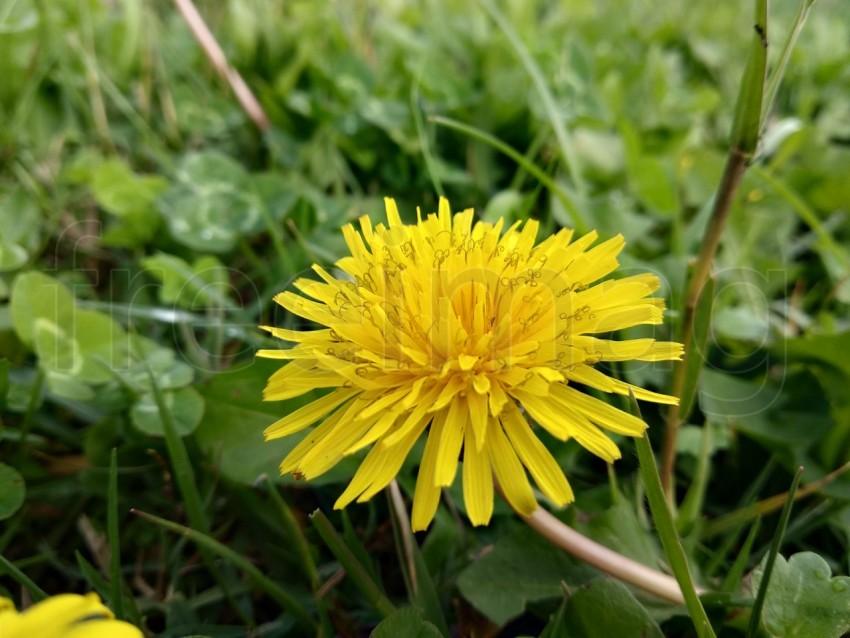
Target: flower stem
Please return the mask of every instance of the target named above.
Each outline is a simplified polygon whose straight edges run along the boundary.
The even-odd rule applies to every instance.
[[[767,0],[755,0],[755,18],[748,62],[739,88],[731,137],[730,149],[723,175],[715,197],[712,213],[687,290],[681,330],[686,356],[696,356],[697,352],[692,347],[695,311],[704,286],[708,278],[734,198],[749,162],[756,152],[763,121],[762,112],[764,101],[767,64]],[[671,500],[678,432],[686,415],[679,406],[671,406],[665,420],[665,436],[662,450],[661,483],[667,498]],[[680,362],[675,369],[672,390],[673,396],[679,396],[684,391],[686,364]]]
[[[595,542],[576,531],[545,510],[540,508],[523,520],[539,534],[570,554],[624,582],[634,585],[660,598],[676,604],[685,604],[685,599],[677,581],[672,577],[644,565]]]

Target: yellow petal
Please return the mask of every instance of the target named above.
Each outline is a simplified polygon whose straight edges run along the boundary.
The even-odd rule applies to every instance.
[[[534,479],[540,490],[554,503],[560,507],[574,500],[574,495],[564,474],[560,467],[547,449],[534,434],[531,428],[515,404],[511,400],[504,410],[501,419],[506,433],[517,454]]]
[[[560,409],[553,401],[517,390],[510,393],[518,399],[529,414],[535,421],[557,438],[564,441],[570,438],[571,431]]]
[[[614,379],[587,365],[580,365],[564,372],[565,376],[569,379],[599,390],[627,396],[632,392],[637,399],[645,400],[665,404],[679,405],[679,398],[654,392]]]
[[[41,638],[63,638],[69,626],[86,618],[113,618],[112,612],[102,604],[96,594],[90,593],[84,596],[73,594],[60,594],[49,598],[33,606],[22,613],[7,618],[8,611],[3,613],[3,637],[10,636],[14,638],[31,636]],[[140,634],[137,629],[136,637]]]
[[[470,417],[469,422],[475,436],[476,446],[478,450],[482,449],[485,442],[487,431],[488,409],[486,396],[473,392],[467,394],[467,402],[469,407]]]
[[[282,437],[299,431],[310,425],[327,414],[342,403],[359,393],[360,389],[340,388],[319,399],[308,404],[298,409],[269,426],[263,433],[266,440]]]
[[[431,522],[438,506],[441,489],[436,485],[434,480],[438,453],[448,410],[443,410],[434,415],[420,465],[415,488],[411,518],[411,524],[413,532],[425,530]]]
[[[396,445],[389,447],[378,445],[374,446],[366,457],[347,488],[339,498],[334,505],[335,510],[343,508],[356,498],[358,502],[364,502],[386,487],[397,474],[412,447],[430,421],[432,415],[424,415],[416,427],[409,430],[405,436]]]
[[[343,413],[334,429],[329,432],[312,447],[301,459],[298,466],[300,471],[305,479],[309,480],[324,473],[339,462],[349,447],[371,428],[376,418],[369,420],[355,420],[355,416],[367,402],[362,399],[355,399],[349,403],[347,407],[342,409]]]
[[[647,427],[646,423],[637,417],[616,408],[611,405],[564,384],[553,384],[551,394],[556,399],[571,407],[581,413],[591,421],[613,432],[629,436],[641,436]]]
[[[489,457],[495,473],[506,499],[513,509],[523,516],[528,516],[537,509],[538,505],[535,497],[527,478],[525,471],[498,420],[491,418],[488,427],[488,445]]]
[[[464,502],[470,522],[475,526],[488,524],[492,514],[493,506],[493,482],[489,458],[486,450],[477,450],[475,439],[471,429],[467,429],[464,444],[463,481]]]
[[[142,632],[134,626],[126,622],[115,620],[98,620],[94,621],[81,623],[74,625],[62,634],[62,638],[143,638]]]
[[[434,480],[434,485],[438,487],[448,487],[453,483],[456,472],[459,455],[469,419],[469,414],[465,399],[459,396],[448,408],[445,425],[442,431],[437,456]]]
[[[328,417],[320,424],[311,430],[290,452],[284,459],[280,466],[281,475],[291,472],[299,473],[299,463],[309,451],[331,433],[340,421],[342,416],[347,411],[338,409],[335,413]]]

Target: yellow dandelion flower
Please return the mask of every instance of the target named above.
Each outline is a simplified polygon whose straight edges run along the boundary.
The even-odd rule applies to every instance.
[[[452,215],[447,201],[441,198],[438,211],[411,225],[403,224],[393,199],[386,199],[387,227],[361,217],[359,233],[349,224],[342,230],[351,254],[339,260],[333,274],[314,264],[319,281],[302,277],[293,284],[303,295],[288,291],[275,296],[275,301],[292,313],[322,327],[316,330],[293,330],[263,326],[271,335],[296,344],[288,349],[259,351],[259,356],[290,361],[270,377],[264,399],[281,401],[320,387],[334,389],[265,429],[266,440],[289,435],[319,423],[283,460],[280,470],[309,480],[329,470],[345,456],[371,447],[335,508],[370,499],[395,477],[415,442],[427,431],[413,502],[412,527],[418,531],[427,528],[437,508],[441,489],[453,484],[461,454],[463,491],[468,518],[475,525],[488,524],[493,508],[493,474],[513,509],[526,516],[538,507],[526,470],[542,493],[560,507],[575,498],[563,472],[533,430],[528,417],[560,440],[572,439],[609,463],[620,457],[619,449],[604,431],[631,436],[643,434],[645,422],[575,388],[573,384],[661,403],[677,403],[675,397],[654,393],[613,378],[593,366],[602,361],[679,359],[682,345],[646,339],[615,341],[595,336],[635,325],[662,323],[663,300],[649,296],[660,287],[656,275],[643,274],[595,283],[616,269],[624,241],[621,235],[592,247],[598,236],[592,232],[572,241],[572,232],[565,229],[536,244],[539,222],[532,220],[503,229],[503,223],[474,223],[471,209]]]
[[[117,638],[142,638],[143,634],[138,628],[126,622],[115,620],[112,612],[103,605],[95,592],[86,595],[68,594],[60,594],[49,598],[20,613],[15,608],[14,604],[8,599],[0,597],[0,637],[5,638]]]

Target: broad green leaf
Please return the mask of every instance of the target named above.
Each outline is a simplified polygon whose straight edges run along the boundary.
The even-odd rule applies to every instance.
[[[570,586],[575,586],[577,580],[586,580],[593,572],[590,567],[578,568],[564,552],[527,528],[519,528],[498,540],[491,551],[473,563],[461,573],[458,579],[458,590],[472,605],[497,625],[502,625],[523,613],[527,603],[560,597],[562,593],[561,581],[565,581]]]
[[[575,591],[569,599],[563,617],[567,637],[573,638],[603,638],[637,636],[644,638],[664,638],[661,630],[646,608],[642,606],[627,587],[618,581],[603,576],[594,580]]]
[[[777,555],[773,573],[769,584],[762,615],[765,628],[776,638],[838,638],[850,630],[850,577],[844,576],[831,577],[830,567],[823,558],[812,552],[794,554],[788,561]],[[761,567],[753,573],[753,590],[757,590],[761,581]]]
[[[73,378],[81,382],[96,384],[105,383],[113,378],[111,370],[126,365],[126,356],[121,356],[126,348],[127,335],[123,328],[106,314],[77,308],[73,295],[63,283],[42,273],[28,272],[17,276],[12,290],[11,311],[13,325],[21,340],[34,349],[45,372],[53,373],[54,385],[60,377]]]
[[[194,377],[194,372],[190,365],[176,358],[174,351],[154,345],[142,353],[143,358],[136,361],[126,369],[117,371],[122,381],[130,386],[137,392],[148,392],[152,391],[150,374],[153,375],[159,388],[163,390],[172,390],[189,385]]]
[[[240,235],[255,232],[262,227],[262,212],[261,207],[265,205],[252,187],[248,174],[240,164],[225,155],[215,152],[192,153],[185,157],[178,172],[178,183],[172,186],[158,201],[158,210],[168,224],[172,234],[177,241],[197,251],[221,253],[232,249]]]
[[[90,385],[68,374],[54,370],[46,370],[45,375],[47,386],[51,393],[57,396],[78,401],[90,401],[96,398],[96,394]]]
[[[91,187],[94,195],[101,207],[109,213],[121,217],[141,211],[152,211],[154,202],[166,190],[168,183],[164,178],[157,176],[137,176],[124,161],[119,159],[108,159],[95,168],[91,177]]]
[[[57,323],[45,317],[37,317],[33,323],[34,331],[34,349],[39,358],[41,364],[45,369],[58,372],[73,377],[82,370],[82,355],[76,339]]]
[[[0,463],[0,520],[6,519],[13,515],[23,504],[25,497],[26,488],[24,479],[16,469],[3,463]]]
[[[205,403],[203,398],[194,388],[187,387],[162,393],[167,408],[172,417],[178,435],[185,436],[194,432],[200,422],[205,410]],[[151,392],[141,395],[133,405],[130,412],[131,420],[134,426],[142,432],[152,436],[165,436],[164,427],[156,401]]]
[[[408,607],[396,610],[380,623],[371,634],[371,638],[443,638],[436,626],[422,618],[421,614],[416,608]]]
[[[31,271],[18,275],[13,284],[10,305],[12,323],[21,341],[30,346],[34,345],[36,330],[35,324],[37,319],[44,318],[58,325],[65,326],[71,324],[75,306],[74,297],[65,285],[53,278],[39,272]]]
[[[225,307],[233,307],[234,303],[227,298],[228,286],[228,270],[219,260],[212,256],[204,256],[198,259],[191,265],[179,257],[163,253],[159,253],[150,257],[144,258],[141,263],[148,272],[162,282],[160,297],[163,303],[175,303],[181,307],[195,309],[206,306]]]

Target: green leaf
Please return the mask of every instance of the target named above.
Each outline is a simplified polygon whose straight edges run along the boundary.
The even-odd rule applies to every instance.
[[[433,624],[423,619],[420,612],[416,608],[406,607],[395,611],[382,621],[371,634],[371,638],[442,638],[441,633]]]
[[[156,200],[168,187],[168,183],[164,178],[157,176],[137,176],[123,160],[117,159],[108,159],[94,169],[91,178],[91,185],[92,191],[100,206],[109,213],[121,217],[140,211],[153,211],[153,205]]]
[[[838,638],[850,630],[850,577],[838,576],[831,578],[831,569],[823,558],[812,552],[794,554],[787,562],[782,556],[776,556],[776,561],[766,597],[762,617],[766,629],[777,638]],[[753,575],[753,589],[758,590],[763,572],[760,567]]]
[[[159,253],[141,260],[144,268],[164,284],[160,291],[160,298],[163,303],[176,303],[181,307],[195,309],[204,306],[226,307],[231,308],[235,306],[227,297],[229,286],[227,269],[219,260],[212,256],[205,256],[198,259],[191,265],[179,257],[163,253]]]
[[[165,405],[171,414],[178,436],[184,436],[190,434],[198,427],[205,408],[204,398],[193,387],[186,387],[176,390],[162,392]],[[152,393],[145,393],[132,406],[130,414],[133,425],[140,431],[149,435],[161,437],[165,435],[164,426],[155,398]]]
[[[26,272],[18,275],[13,283],[10,304],[10,308],[13,326],[21,341],[32,347],[36,337],[36,319],[45,318],[58,325],[65,326],[70,325],[75,308],[75,300],[69,289],[57,280],[39,272]]]
[[[643,607],[625,585],[609,578],[597,578],[579,589],[569,598],[563,618],[567,636],[571,638],[609,638],[619,636],[639,636],[643,638],[663,638],[662,632],[647,610]]]
[[[11,271],[22,267],[39,247],[40,237],[44,224],[38,207],[32,197],[28,195],[23,188],[16,188],[4,197],[0,197],[0,271]]]
[[[151,341],[134,338],[134,345],[139,345],[135,355],[140,355],[138,350],[142,350],[142,358],[134,362],[126,369],[117,371],[123,382],[139,393],[152,392],[152,387],[150,371],[154,376],[158,387],[163,390],[172,390],[184,387],[190,384],[195,376],[191,366],[175,357],[174,351],[160,347]]]
[[[257,231],[263,224],[262,208],[265,204],[254,190],[247,173],[241,165],[225,155],[215,152],[203,152],[186,155],[178,173],[178,183],[168,190],[158,201],[159,212],[168,224],[172,234],[177,241],[197,251],[221,253],[230,251],[234,247],[239,236]]]
[[[458,587],[461,593],[472,605],[496,624],[502,625],[523,613],[527,603],[560,597],[562,593],[561,583],[564,579],[575,583],[576,567],[564,553],[529,529],[520,528],[497,541],[491,551],[465,569],[458,578]],[[591,572],[588,566],[585,576]]]
[[[12,516],[24,503],[26,489],[24,480],[20,473],[12,467],[0,462],[0,520],[6,519]]]

